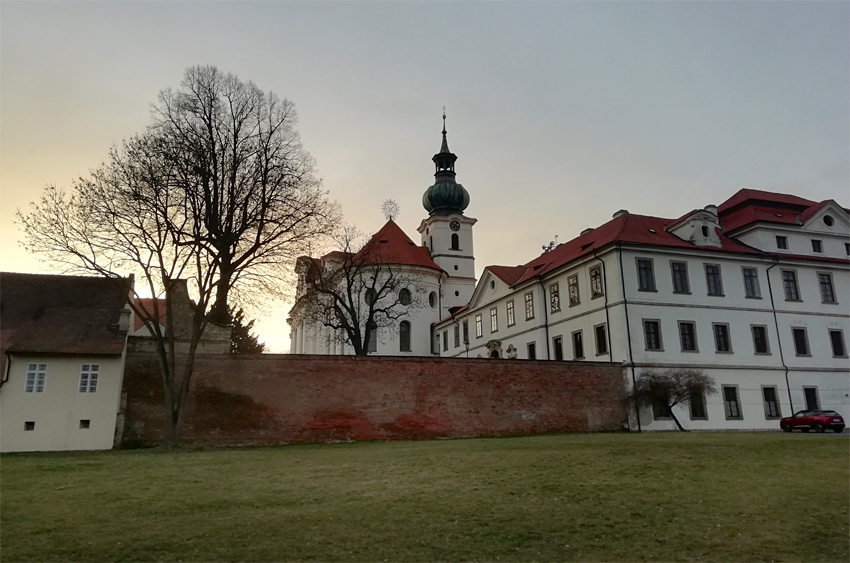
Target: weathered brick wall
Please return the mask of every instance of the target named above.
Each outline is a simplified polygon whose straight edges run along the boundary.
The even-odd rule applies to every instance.
[[[620,430],[626,417],[622,401],[624,395],[623,370],[619,365],[603,363],[421,358],[279,355],[239,356],[199,355],[181,434],[185,441],[198,444],[269,444],[339,440],[412,439],[442,437]],[[124,390],[126,394],[124,444],[157,442],[163,436],[162,389],[154,354],[134,353],[128,356]]]

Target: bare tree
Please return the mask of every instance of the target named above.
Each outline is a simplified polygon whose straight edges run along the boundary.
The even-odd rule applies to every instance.
[[[689,405],[696,400],[701,400],[703,396],[715,394],[717,389],[713,378],[696,369],[671,369],[667,370],[646,370],[639,374],[630,398],[640,406],[652,407],[656,413],[662,416],[671,416],[680,431],[687,431],[681,424],[675,414],[674,409],[677,405]]]
[[[283,278],[293,257],[301,254],[314,238],[326,234],[336,219],[337,211],[314,176],[312,159],[301,147],[293,127],[295,111],[290,102],[281,100],[210,66],[187,69],[181,92],[164,91],[154,109],[154,123],[145,131],[111,150],[107,161],[87,177],[74,181],[69,193],[53,186],[46,187],[39,201],[32,203],[28,213],[18,211],[17,217],[25,233],[27,249],[74,272],[94,272],[117,280],[133,273],[144,286],[127,300],[155,340],[165,398],[167,441],[176,441],[193,370],[196,350],[209,322],[228,323],[226,303],[231,292],[244,291],[245,298]],[[190,326],[177,330],[174,313],[175,295],[187,291],[194,301]],[[139,298],[142,292],[165,301],[165,311],[146,309]],[[186,349],[178,350],[177,340],[186,335]]]
[[[341,335],[344,342],[352,346],[356,355],[366,355],[377,344],[374,340],[380,328],[396,329],[399,322],[420,306],[422,298],[413,288],[417,278],[410,267],[393,263],[382,251],[381,242],[373,238],[363,245],[362,238],[353,227],[344,227],[336,238],[341,250],[332,252],[319,259],[303,257],[299,259],[297,268],[303,289],[293,309],[293,317],[325,327]]]

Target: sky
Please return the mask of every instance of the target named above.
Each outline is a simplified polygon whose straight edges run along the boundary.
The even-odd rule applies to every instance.
[[[0,268],[4,271],[59,273],[55,267],[23,252],[14,211],[27,208],[47,184],[66,186],[102,163],[111,147],[150,124],[150,106],[161,89],[178,87],[186,67],[210,64],[295,102],[303,146],[314,156],[325,187],[341,206],[346,219],[368,234],[383,226],[382,201],[393,198],[402,208],[396,222],[418,243],[416,228],[426,215],[420,197],[433,181],[432,155],[439,150],[442,106],[446,106],[449,147],[457,155],[456,176],[472,196],[465,214],[475,218],[476,272],[491,264],[516,265],[530,261],[550,240],[566,241],[609,220],[616,210],[672,218],[710,204],[719,204],[744,187],[794,194],[817,201],[831,199],[850,207],[850,2],[249,2],[16,2],[0,1]],[[289,350],[288,303],[276,302],[255,313],[257,331],[272,353]]]

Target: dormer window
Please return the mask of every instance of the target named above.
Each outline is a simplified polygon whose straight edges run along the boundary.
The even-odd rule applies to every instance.
[[[707,238],[709,235],[709,230],[708,226],[705,226],[705,225],[701,227],[702,235]]]

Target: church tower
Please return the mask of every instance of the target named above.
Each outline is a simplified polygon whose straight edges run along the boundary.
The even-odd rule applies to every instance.
[[[469,194],[461,184],[456,182],[454,166],[458,156],[450,152],[447,141],[445,124],[446,116],[444,111],[441,150],[431,158],[436,165],[435,183],[426,190],[423,196],[423,206],[430,216],[423,220],[418,228],[422,245],[428,248],[435,263],[441,267],[448,275],[442,285],[441,316],[446,316],[450,308],[466,305],[471,298],[475,287],[475,276],[473,242],[473,227],[477,220],[463,214],[470,201]]]

